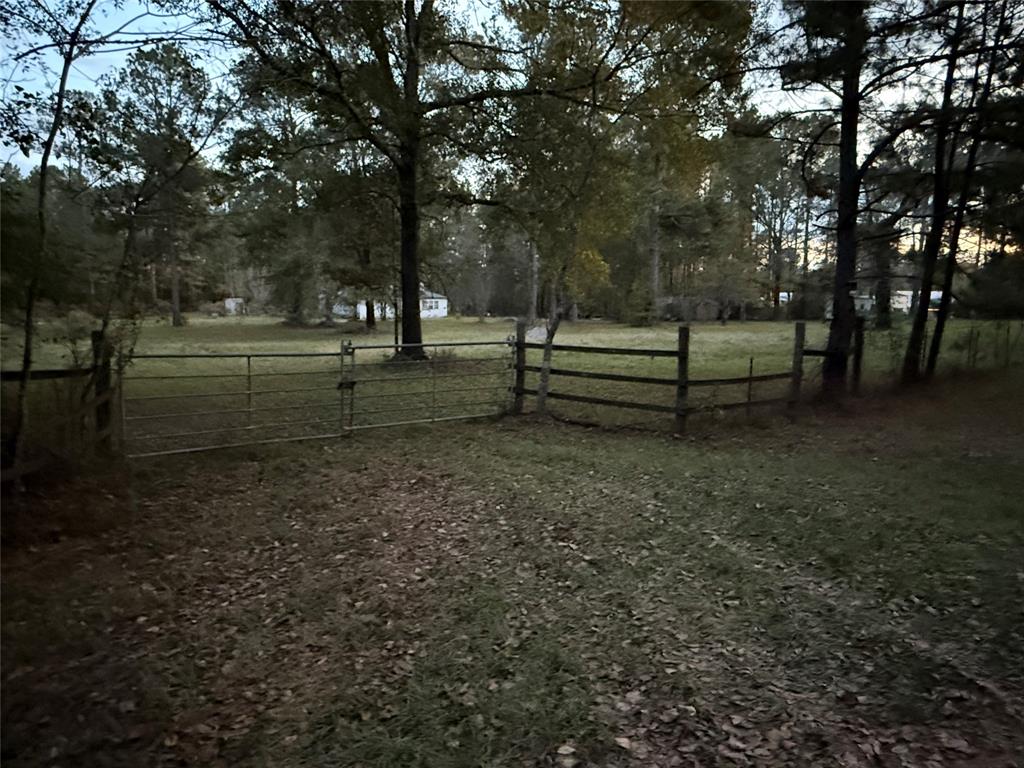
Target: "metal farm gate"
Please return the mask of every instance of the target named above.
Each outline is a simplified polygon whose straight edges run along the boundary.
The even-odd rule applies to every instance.
[[[129,459],[300,440],[336,438],[357,430],[495,416],[507,411],[512,403],[514,379],[514,341],[510,340],[491,342],[458,342],[417,345],[426,353],[422,360],[393,355],[394,345],[354,346],[345,341],[337,352],[148,354],[135,355],[120,380],[120,415],[125,451]]]

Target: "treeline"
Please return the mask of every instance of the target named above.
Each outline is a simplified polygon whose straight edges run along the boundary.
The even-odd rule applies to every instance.
[[[336,303],[401,304],[401,334],[410,355],[422,338],[418,309],[421,285],[446,294],[458,312],[542,317],[552,336],[561,318],[598,315],[639,324],[666,319],[831,317],[829,379],[842,379],[857,304],[884,328],[898,309],[909,309],[912,322],[905,375],[912,380],[933,367],[949,308],[1001,317],[1021,312],[1022,164],[1022,7],[1008,0],[757,4],[685,2],[527,2],[465,9],[420,3],[261,3],[214,0],[170,5],[181,24],[141,44],[109,24],[94,2],[68,3],[60,18],[29,2],[14,2],[0,20],[21,49],[14,62],[35,67],[42,52],[60,60],[53,91],[11,85],[2,118],[5,142],[42,161],[27,176],[7,165],[3,178],[4,313],[26,328],[26,367],[30,366],[32,314],[36,300],[91,309],[105,329],[156,310],[180,325],[185,310],[207,309],[231,295],[305,323],[329,316]],[[67,74],[84,57],[131,44],[125,65],[82,93],[67,86]],[[933,352],[923,355],[924,328],[934,314]]]

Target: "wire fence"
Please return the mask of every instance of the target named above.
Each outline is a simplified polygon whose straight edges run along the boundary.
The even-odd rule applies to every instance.
[[[534,410],[544,374],[544,344],[526,342],[524,338],[482,342],[446,342],[418,345],[422,356],[394,355],[394,345],[355,346],[346,341],[330,352],[138,354],[119,375],[113,404],[105,390],[83,394],[84,376],[94,369],[51,372],[55,379],[34,384],[30,454],[59,455],[79,453],[85,434],[110,440],[106,422],[111,410],[124,453],[131,458],[302,440],[333,438],[365,429],[481,418]],[[683,347],[659,349],[609,348],[554,344],[547,372],[547,410],[557,416],[590,423],[678,431],[690,415],[733,413],[749,416],[799,399],[820,389],[821,351],[777,333],[768,347],[751,335],[751,350],[727,349],[697,328],[694,345]],[[1017,321],[958,322],[946,332],[939,371],[1000,369],[1024,363],[1024,323]],[[864,385],[868,390],[892,385],[898,380],[906,343],[905,328],[860,334]],[[822,328],[806,327],[817,346],[823,343]],[[17,372],[5,372],[5,387],[12,388]],[[797,358],[795,343],[806,353]],[[6,390],[5,409],[13,402]]]
[[[221,353],[136,355],[120,379],[120,415],[127,456],[134,458],[261,444],[337,437],[358,429],[495,416],[505,410],[511,394],[509,341],[417,345],[432,352],[421,359],[392,356],[392,345],[354,347],[346,341],[337,352],[303,353]]]

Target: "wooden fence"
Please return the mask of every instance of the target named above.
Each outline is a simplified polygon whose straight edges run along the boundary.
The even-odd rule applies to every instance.
[[[513,413],[523,414],[525,396],[610,407],[673,414],[676,432],[684,432],[688,415],[704,411],[744,409],[749,413],[755,407],[785,404],[792,409],[799,400],[802,381],[805,331],[804,323],[797,323],[794,340],[792,364],[790,370],[757,375],[753,374],[753,358],[745,376],[710,378],[691,378],[689,374],[690,326],[679,325],[676,349],[647,349],[600,347],[558,344],[550,345],[551,353],[566,352],[594,355],[637,356],[651,358],[675,358],[676,376],[645,376],[616,373],[578,370],[555,367],[547,360],[541,365],[527,365],[527,350],[545,350],[546,344],[526,341],[526,323],[520,321],[517,325],[515,347],[515,375]],[[604,381],[663,386],[674,391],[673,405],[639,402],[621,398],[598,397],[555,391],[545,386],[551,377],[579,378]],[[690,389],[746,384],[746,397],[742,400],[710,404],[694,405],[690,403]],[[790,381],[786,396],[754,399],[752,385],[758,382]],[[541,384],[536,388],[526,388],[526,376],[528,372],[541,374]]]
[[[110,455],[113,444],[113,430],[112,407],[116,392],[112,385],[110,349],[98,334],[93,333],[93,366],[86,368],[64,369],[35,369],[30,372],[30,381],[62,381],[70,383],[84,379],[81,389],[71,388],[66,409],[61,413],[59,403],[51,403],[52,410],[45,420],[45,430],[35,428],[20,437],[26,444],[15,461],[2,469],[2,483],[8,482],[43,469],[58,460],[77,460],[97,453]],[[21,381],[22,371],[0,371],[0,380],[7,384]],[[37,422],[33,418],[28,424],[33,425]]]

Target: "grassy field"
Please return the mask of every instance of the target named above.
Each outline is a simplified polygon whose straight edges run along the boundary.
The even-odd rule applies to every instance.
[[[343,340],[355,345],[391,343],[392,323],[379,323],[377,332],[367,334],[361,323],[340,323],[334,328],[301,328],[285,325],[277,317],[213,318],[191,316],[186,328],[175,328],[165,321],[147,320],[142,329],[136,351],[140,353],[263,352],[301,351],[308,352],[336,352]],[[691,372],[695,376],[740,375],[746,373],[749,357],[754,356],[756,366],[766,370],[789,365],[792,353],[793,323],[782,322],[694,323],[691,351]],[[675,349],[676,325],[668,322],[647,329],[595,320],[562,324],[556,341],[569,344]],[[946,339],[946,366],[965,366],[964,341],[969,328],[978,328],[982,334],[979,364],[985,367],[1001,364],[1005,355],[1005,324],[996,322],[952,320]],[[498,341],[514,334],[514,320],[493,318],[453,318],[423,320],[426,341]],[[908,328],[905,324],[898,324],[892,332],[867,331],[865,370],[882,374],[897,369]],[[59,322],[44,325],[38,332],[43,341],[37,354],[38,367],[68,367],[73,363],[65,345],[59,341],[65,331]],[[5,368],[19,365],[18,330],[4,325],[3,359]],[[821,347],[827,335],[827,325],[819,321],[808,321],[807,345]],[[1020,360],[1024,353],[1019,323],[1011,323],[1011,355]]]
[[[129,451],[135,453],[263,439],[291,438],[337,432],[344,425],[363,426],[422,418],[438,418],[498,412],[510,406],[511,354],[503,347],[464,347],[443,349],[431,364],[383,364],[391,350],[362,350],[358,347],[387,344],[392,336],[389,322],[370,335],[359,323],[343,323],[333,328],[299,328],[283,325],[277,318],[190,318],[186,328],[174,328],[165,322],[150,322],[142,328],[137,354],[209,354],[334,353],[346,342],[356,346],[357,388],[346,393],[337,391],[338,358],[255,358],[147,360],[137,356],[126,374]],[[695,323],[691,336],[690,377],[697,379],[784,372],[791,368],[794,329],[792,323]],[[1024,360],[1022,328],[1001,323],[954,321],[947,336],[942,371],[966,367],[966,334],[978,333],[978,367],[1003,367],[1008,352],[1015,363]],[[594,321],[563,324],[557,339],[560,343],[633,348],[675,349],[677,326],[667,323],[647,329]],[[551,385],[554,392],[673,406],[674,387],[555,377]],[[557,352],[553,362],[557,368],[674,378],[675,359],[588,355]],[[895,381],[908,329],[899,326],[892,331],[867,333],[864,367],[866,389],[881,387]],[[493,342],[508,338],[515,330],[509,319],[450,318],[423,322],[427,341]],[[671,414],[607,408],[552,400],[551,412],[567,418],[609,425],[672,430]],[[59,324],[41,327],[40,367],[65,367],[71,364]],[[743,383],[691,389],[690,405],[703,406],[744,401],[749,393]],[[788,381],[755,383],[749,394],[753,400],[785,397]],[[805,395],[813,396],[820,383],[820,358],[805,359]],[[67,395],[52,391],[57,385],[39,387],[37,411],[50,412],[48,401],[68,399]],[[807,346],[823,347],[827,329],[823,322],[808,323]],[[15,332],[6,329],[5,361],[16,359]],[[526,387],[536,390],[538,374],[528,373]],[[531,350],[527,363],[539,366],[541,353]]]
[[[652,433],[582,429],[529,418],[358,434],[343,441],[277,446],[141,462],[108,476],[34,489],[4,511],[3,755],[4,765],[489,766],[1009,766],[1024,760],[1024,520],[1024,417],[1020,378],[964,380],[912,397],[854,403],[844,414],[809,413],[797,423],[679,440]]]

